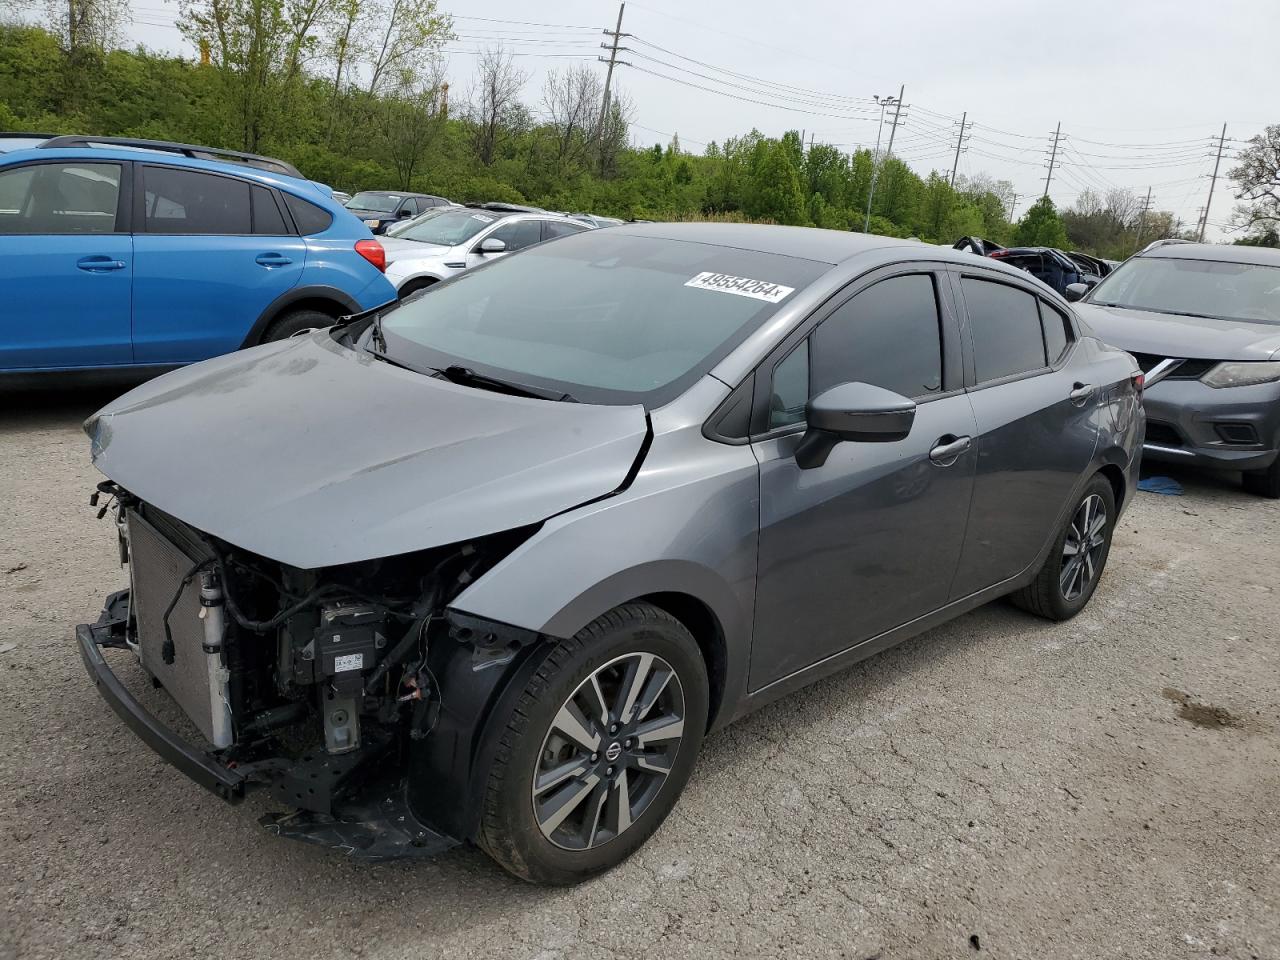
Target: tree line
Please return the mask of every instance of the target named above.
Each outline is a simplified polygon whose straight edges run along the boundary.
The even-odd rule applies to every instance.
[[[983,174],[952,178],[939,170],[922,177],[898,158],[803,141],[798,130],[771,138],[755,130],[691,154],[677,138],[647,147],[631,146],[631,99],[616,89],[605,109],[600,75],[585,63],[550,71],[532,101],[527,74],[501,46],[482,51],[467,90],[451,90],[444,77],[442,46],[453,36],[452,20],[431,0],[181,0],[178,26],[200,56],[189,59],[151,50],[118,48],[129,0],[52,0],[43,23],[0,23],[0,128],[129,136],[210,144],[281,156],[312,178],[342,190],[399,189],[438,194],[460,201],[498,200],[631,218],[749,220],[855,230],[944,243],[972,234],[1009,245],[1051,245],[1119,259],[1152,239],[1180,234],[1183,226],[1167,211],[1146,210],[1130,191],[1083,192],[1062,212],[1045,197],[1011,220],[1012,184]],[[1280,154],[1280,127],[1272,149]]]

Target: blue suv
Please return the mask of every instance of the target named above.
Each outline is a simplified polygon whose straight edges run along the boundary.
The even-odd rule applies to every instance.
[[[383,274],[386,254],[367,228],[329,195],[328,189],[305,179],[293,166],[273,158],[182,144],[115,138],[12,135],[0,139],[0,373],[175,366],[333,323],[339,316],[363,312],[395,299],[395,289]]]

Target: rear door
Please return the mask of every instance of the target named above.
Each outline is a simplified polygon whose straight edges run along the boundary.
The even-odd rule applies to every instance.
[[[180,363],[200,360],[237,349],[261,314],[277,298],[300,282],[307,252],[273,189],[231,175],[155,164],[138,164],[135,193],[135,275],[133,325],[134,354],[138,362]]]
[[[1098,435],[1098,405],[1102,387],[1074,362],[1077,333],[1066,315],[1031,289],[997,274],[957,270],[951,275],[967,317],[970,397],[977,426],[977,463],[969,522],[951,599],[958,599],[1008,579],[1027,569],[1048,540],[1093,455]]]
[[[562,221],[543,220],[542,225],[542,240],[548,240],[583,232],[591,228],[584,225]]]
[[[757,370],[756,401],[764,432],[752,444],[760,464],[760,519],[755,634],[749,673],[753,691],[944,606],[960,554],[973,482],[973,416],[963,384],[959,338],[945,276],[914,267],[884,276],[827,311],[811,333]],[[821,466],[801,470],[794,454],[804,430],[806,400],[842,382],[868,382],[916,399],[917,409],[910,435],[894,443],[840,442]]]
[[[130,325],[134,247],[128,229],[129,164],[120,162],[56,160],[0,168],[0,370],[128,365],[132,360]]]

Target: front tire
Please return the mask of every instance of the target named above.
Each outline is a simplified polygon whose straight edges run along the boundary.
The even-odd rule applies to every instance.
[[[1043,566],[1032,583],[1011,595],[1012,601],[1024,610],[1055,621],[1064,621],[1077,615],[1089,601],[1102,575],[1109,552],[1116,518],[1115,495],[1108,478],[1099,474],[1094,476],[1084,490],[1055,541]]]
[[[547,884],[571,884],[610,869],[634,853],[663,822],[689,779],[699,750],[708,714],[708,678],[699,648],[685,627],[667,612],[647,603],[629,603],[608,612],[574,636],[553,646],[508,715],[494,722],[505,723],[488,779],[478,843],[498,864],[522,879]]]
[[[1272,499],[1280,499],[1280,455],[1266,470],[1249,471],[1242,474],[1243,488],[1250,493]]]

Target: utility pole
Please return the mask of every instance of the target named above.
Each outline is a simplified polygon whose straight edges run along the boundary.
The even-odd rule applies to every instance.
[[[601,44],[601,47],[610,51],[608,59],[598,56],[599,61],[608,63],[603,93],[602,107],[596,130],[596,140],[603,148],[603,135],[610,104],[611,82],[612,74],[617,61],[617,55],[620,49],[619,44],[621,38],[630,34],[621,33],[621,26],[625,9],[625,1],[620,6],[615,31],[602,30],[602,34],[613,37],[611,44]]]
[[[814,133],[811,131],[808,135],[808,150],[811,151],[813,146],[814,137]]]
[[[894,115],[891,127],[891,132],[886,152],[886,158],[892,156],[893,143],[899,121],[901,107],[905,89],[905,85],[901,85],[899,94],[894,104]]]
[[[1142,239],[1145,233],[1146,219],[1150,209],[1152,188],[1149,185],[1146,197],[1139,218],[1138,229],[1136,241],[1137,246],[1140,248]]]
[[[1042,198],[1047,198],[1049,193],[1050,186],[1056,162],[1056,155],[1059,144],[1061,127],[1061,123],[1059,120],[1054,136],[1047,177],[1045,179],[1045,189]]]
[[[1011,224],[1013,222],[1014,212],[1019,195],[1013,192],[1011,199],[1009,210],[1008,219]]]
[[[864,233],[869,232],[869,224],[875,188],[878,175],[880,145],[885,111],[888,106],[900,103],[900,96],[896,102],[892,96],[881,97],[877,94],[873,98],[880,106],[881,110],[875,150],[873,157],[873,169],[864,221]]]
[[[1224,123],[1218,142],[1216,158],[1207,200],[1204,209],[1199,228],[1198,241],[1204,243],[1213,195],[1226,138],[1226,123]]]
[[[950,180],[950,186],[954,188],[955,179],[958,166],[958,161],[965,138],[965,129],[967,118],[967,110],[962,115],[962,119],[959,132]]]

